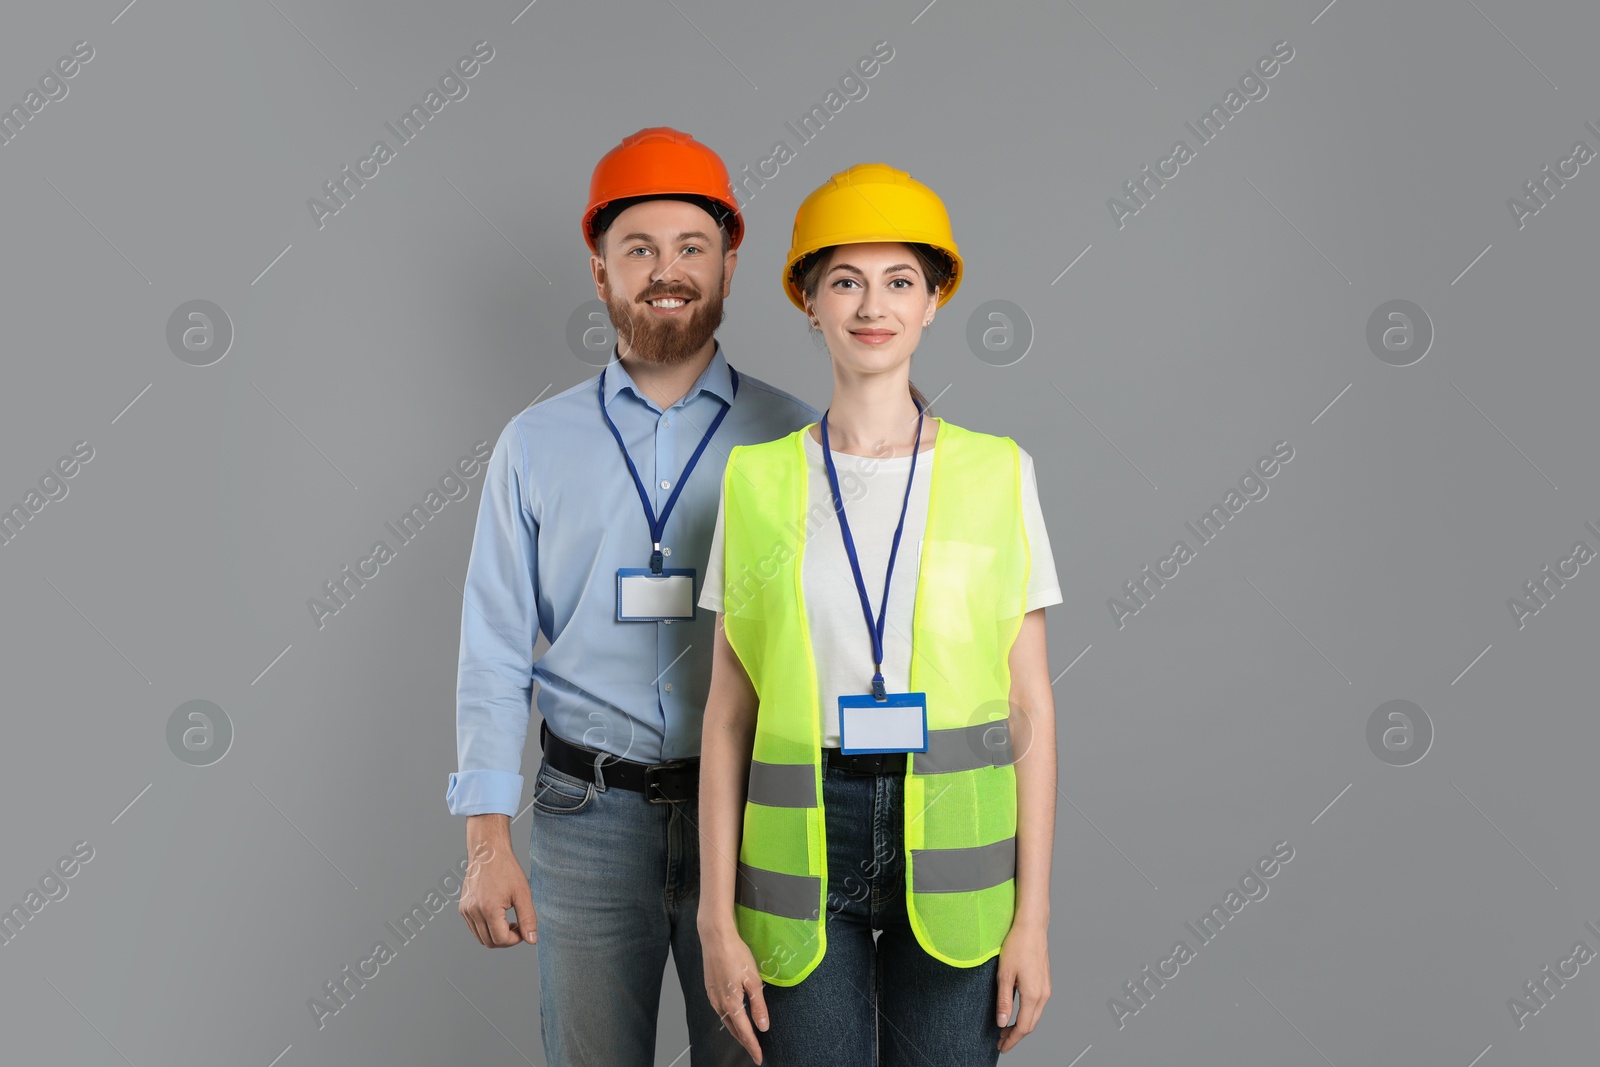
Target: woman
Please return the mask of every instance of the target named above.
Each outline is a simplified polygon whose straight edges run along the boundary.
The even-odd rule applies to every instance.
[[[828,344],[835,385],[824,419],[777,441],[732,449],[700,607],[720,612],[701,758],[702,871],[698,917],[710,1000],[757,1064],[991,1064],[1033,1029],[1050,994],[1047,931],[1055,788],[1054,728],[1043,607],[1061,601],[1028,456],[1014,442],[923,416],[927,399],[909,382],[909,362],[923,331],[960,283],[962,264],[942,201],[922,183],[884,164],[860,164],[836,175],[801,203],[782,283]]]

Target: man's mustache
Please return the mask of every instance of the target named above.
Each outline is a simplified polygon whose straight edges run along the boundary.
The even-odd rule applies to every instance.
[[[653,300],[668,298],[694,299],[698,297],[698,291],[679,291],[665,291],[647,292],[638,297],[638,302],[646,303]]]

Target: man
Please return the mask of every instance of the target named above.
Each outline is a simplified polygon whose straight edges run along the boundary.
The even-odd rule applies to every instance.
[[[722,1025],[706,995],[698,929],[698,755],[714,645],[715,614],[694,609],[705,570],[728,449],[785,435],[821,417],[811,405],[730,367],[714,337],[730,287],[744,226],[722,160],[690,136],[654,127],[627,137],[596,165],[583,226],[594,281],[617,333],[616,358],[601,374],[527,408],[504,427],[489,462],[465,585],[458,687],[458,772],[451,775],[446,799],[452,813],[465,815],[472,857],[458,908],[481,943],[492,948],[537,942],[542,1038],[550,1067],[653,1065],[661,979],[669,947],[683,987],[693,1067],[747,1064],[751,1059]],[[516,860],[508,828],[520,802],[532,679],[538,678],[543,757],[531,796],[531,880]],[[535,664],[530,655],[541,631],[551,646]]]

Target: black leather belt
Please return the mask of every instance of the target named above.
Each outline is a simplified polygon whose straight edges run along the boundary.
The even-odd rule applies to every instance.
[[[605,787],[616,786],[643,793],[651,803],[667,803],[698,799],[699,758],[681,759],[653,765],[626,760],[609,753],[599,752],[567,742],[548,729],[548,724],[542,721],[540,729],[541,746],[546,760],[552,767],[588,782],[595,782],[595,761],[598,756]]]
[[[844,773],[858,775],[889,774],[904,776],[906,768],[906,752],[868,753],[845,755],[835,748],[823,748],[826,766],[830,768],[840,768]]]

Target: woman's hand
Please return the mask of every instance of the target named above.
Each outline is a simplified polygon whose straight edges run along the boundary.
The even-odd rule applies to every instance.
[[[769,1028],[769,1018],[762,994],[762,983],[753,954],[730,920],[709,927],[702,923],[700,934],[708,999],[726,1027],[759,1065],[762,1061],[762,1052],[752,1026],[752,1016],[756,1026],[764,1032]],[[751,1011],[746,1015],[745,999],[748,994]]]
[[[1004,1029],[998,1048],[1003,1053],[1009,1051],[1034,1029],[1051,994],[1046,927],[1042,924],[1024,921],[1014,923],[1001,948],[998,982],[997,1023]],[[1021,992],[1019,1017],[1015,1026],[1006,1027],[1013,1004],[1013,986]]]

